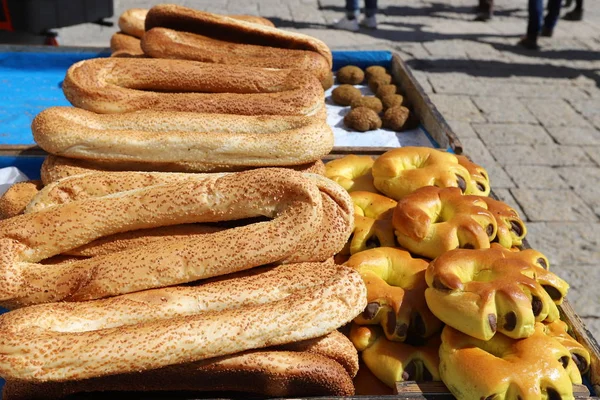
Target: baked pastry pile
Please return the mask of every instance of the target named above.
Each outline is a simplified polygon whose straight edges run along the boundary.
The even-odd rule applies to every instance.
[[[573,383],[579,384],[590,366],[589,352],[568,334],[568,326],[561,321],[558,308],[567,294],[569,285],[550,271],[548,259],[538,251],[520,248],[527,231],[517,212],[503,202],[487,197],[491,189],[487,172],[465,157],[429,148],[404,147],[389,151],[375,159],[350,155],[326,164],[326,175],[349,191],[355,206],[355,226],[353,235],[336,260],[359,271],[367,288],[368,305],[353,322],[349,335],[370,373],[360,378],[361,393],[370,394],[362,385],[373,376],[392,389],[399,380],[442,380],[457,399],[567,399],[573,396]],[[361,224],[361,219],[368,219],[368,224]]]

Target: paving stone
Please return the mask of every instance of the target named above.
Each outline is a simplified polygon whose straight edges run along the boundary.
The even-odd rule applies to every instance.
[[[575,99],[569,100],[570,104],[582,115],[591,123],[598,129],[600,129],[600,98],[591,100],[587,99]]]
[[[560,144],[571,145],[600,145],[600,131],[594,128],[572,127],[551,127],[547,130],[553,138]]]
[[[515,188],[510,191],[519,203],[529,220],[534,221],[581,221],[596,222],[598,218],[589,206],[582,201],[575,193],[569,190],[545,189],[546,190],[533,189]]]
[[[585,327],[588,331],[588,334],[592,336],[597,342],[599,337],[600,339],[600,317],[582,317],[581,319]],[[579,316],[579,313],[577,309],[575,309],[575,311]]]
[[[491,122],[518,123],[537,123],[537,120],[517,98],[489,97],[472,97],[472,99],[475,104],[481,111],[486,119]]]
[[[583,149],[577,146],[561,146],[554,144],[541,144],[532,146],[522,145],[489,145],[489,150],[501,165],[535,165],[558,166],[589,166],[593,164]]]
[[[419,83],[423,89],[424,92],[430,94],[428,93],[433,93],[433,89],[430,84],[428,80],[427,74],[421,71],[411,71],[416,79]]]
[[[547,127],[565,126],[591,128],[591,125],[580,116],[566,101],[557,99],[532,99],[526,103],[527,108],[537,117],[541,124]]]
[[[563,168],[558,168],[557,172],[562,178],[574,191],[585,202],[593,209],[596,214],[600,217],[600,168],[590,167],[565,167]]]
[[[569,291],[567,294],[567,299],[579,316],[594,317],[600,317],[600,291],[597,286],[598,278],[600,278],[600,269],[595,265],[590,264],[586,265],[568,264],[570,265],[562,265],[555,267],[551,266],[551,271],[555,273],[570,285]]]
[[[503,168],[495,159],[480,139],[474,138],[466,138],[461,140],[464,147],[464,151],[473,161],[486,169],[490,178],[490,182],[492,189],[501,188],[511,188],[515,186],[514,182],[510,178]]]
[[[572,222],[531,222],[527,224],[528,233],[527,239],[532,247],[544,253],[550,260],[550,267],[551,271],[557,265],[564,266],[595,265],[600,265],[600,223]]]
[[[584,148],[584,150],[589,157],[594,161],[597,166],[600,166],[600,146],[588,146]]]
[[[519,188],[538,189],[546,189],[550,188],[557,189],[569,189],[570,187],[561,177],[561,176],[555,168],[545,166],[523,165],[504,165],[505,171],[506,171]]]
[[[498,199],[498,200],[502,201],[514,209],[519,215],[523,221],[526,221],[526,216],[518,203],[512,195],[509,189],[503,188],[493,188],[492,190]]]
[[[538,125],[526,124],[485,124],[475,123],[471,125],[486,145],[498,144],[502,145],[521,144],[527,145],[553,143],[552,137],[548,134],[544,128]]]
[[[467,96],[452,96],[436,94],[432,94],[430,97],[432,101],[445,118],[455,120],[459,120],[471,122],[481,122],[485,120],[477,108]]]
[[[455,120],[446,120],[453,132],[457,135],[459,139],[468,138],[478,138],[476,133],[468,122]]]

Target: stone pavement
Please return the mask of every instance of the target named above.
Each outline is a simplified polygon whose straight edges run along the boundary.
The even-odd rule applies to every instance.
[[[522,50],[514,45],[526,29],[526,0],[497,0],[495,19],[487,23],[472,21],[472,9],[477,0],[379,0],[378,30],[362,30],[356,33],[328,29],[329,23],[343,16],[344,0],[210,0],[186,0],[173,2],[217,13],[254,14],[270,18],[278,27],[310,34],[323,40],[333,49],[390,49],[398,52],[414,71],[421,84],[461,140],[467,154],[487,168],[496,194],[526,217],[530,244],[550,257],[551,268],[571,284],[569,299],[595,337],[600,338],[600,275],[600,11],[596,0],[585,0],[587,8],[582,22],[559,21],[554,37],[541,39],[542,52]],[[115,28],[81,25],[60,30],[63,45],[89,45],[106,47]],[[115,16],[127,8],[138,7],[147,8],[166,1],[138,0],[115,0]]]

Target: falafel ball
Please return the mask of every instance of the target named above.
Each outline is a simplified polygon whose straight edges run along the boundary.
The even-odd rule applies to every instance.
[[[384,127],[395,131],[400,131],[405,125],[409,117],[410,113],[407,107],[399,106],[395,106],[387,109],[384,114],[382,120]]]
[[[391,75],[387,74],[383,75],[377,75],[373,77],[368,81],[368,85],[371,90],[375,93],[376,93],[379,86],[381,86],[391,84],[392,80],[392,79]]]
[[[326,90],[332,87],[334,83],[334,79],[333,72],[330,71],[329,73],[321,82],[322,85],[324,90]]]
[[[381,128],[382,122],[380,118],[377,113],[369,108],[365,107],[358,107],[350,110],[350,111],[344,118],[344,124],[349,128],[359,131],[364,132],[369,130],[373,130]]]
[[[364,79],[364,73],[359,67],[353,66],[346,66],[342,68],[337,72],[337,78],[340,83],[345,84],[350,84],[354,85],[362,83]]]
[[[387,95],[382,97],[381,99],[384,109],[401,106],[403,103],[404,99],[402,95],[394,94],[392,95]]]
[[[355,100],[351,104],[351,108],[366,107],[374,111],[378,114],[383,111],[383,105],[380,99],[376,97],[370,96],[364,96],[360,98]]]
[[[389,84],[385,85],[380,85],[377,90],[376,92],[376,96],[381,99],[383,97],[387,95],[393,95],[397,93],[397,86],[393,84]]]
[[[344,84],[339,86],[332,91],[332,100],[337,104],[342,106],[346,106],[350,105],[353,101],[363,96],[360,90],[351,85]]]
[[[365,73],[366,79],[369,80],[374,77],[380,75],[386,75],[387,71],[384,67],[380,66],[371,66],[366,68]]]

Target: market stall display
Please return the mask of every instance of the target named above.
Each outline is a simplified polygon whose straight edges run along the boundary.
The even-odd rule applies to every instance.
[[[0,304],[14,310],[0,316],[0,376],[6,377],[5,398],[54,398],[75,393],[103,391],[168,391],[166,395],[187,398],[185,391],[221,390],[275,396],[347,396],[370,393],[364,382],[373,382],[374,394],[386,393],[381,384],[404,399],[401,382],[441,380],[457,398],[571,398],[583,380],[596,384],[598,352],[564,299],[569,285],[548,270],[549,262],[541,253],[522,247],[526,229],[516,212],[497,200],[483,198],[493,187],[484,168],[450,152],[431,149],[432,144],[460,153],[460,145],[436,114],[397,58],[387,68],[362,66],[372,91],[391,103],[406,96],[429,148],[405,146],[399,149],[336,149],[324,115],[331,112],[319,80],[310,73],[253,69],[253,76],[236,79],[236,67],[185,60],[112,58],[78,62],[62,86],[75,108],[50,108],[37,116],[32,127],[36,142],[51,154],[43,168],[43,189],[35,183],[16,186],[0,202],[10,212],[0,224],[3,259],[0,264]],[[253,46],[286,46],[296,39],[263,26],[185,9],[160,6],[151,25],[182,26],[221,26],[217,40],[230,40],[245,31]],[[399,231],[419,231],[448,222],[456,209],[465,209],[475,224],[456,234],[457,243],[439,254],[418,255],[419,251],[400,249]],[[524,372],[489,362],[489,379],[479,379],[476,364],[460,352],[477,344],[483,360],[498,347],[522,350]],[[181,80],[146,78],[146,71],[176,70],[176,77],[197,73],[198,80],[188,93],[181,93]],[[263,116],[264,110],[274,110],[271,94],[286,92],[291,107],[277,117]],[[323,55],[323,47],[303,38],[301,48]],[[464,238],[476,231],[486,236],[479,247]],[[221,103],[233,106],[198,115],[206,105]],[[431,220],[417,218],[410,230],[407,221],[420,212]],[[419,202],[427,191],[440,201]],[[305,84],[280,88],[300,76]],[[188,168],[176,173],[163,171],[179,164]],[[560,321],[562,311],[577,340]],[[293,170],[303,167],[326,175]],[[94,91],[104,85],[114,92]],[[208,75],[216,84],[205,83]]]

